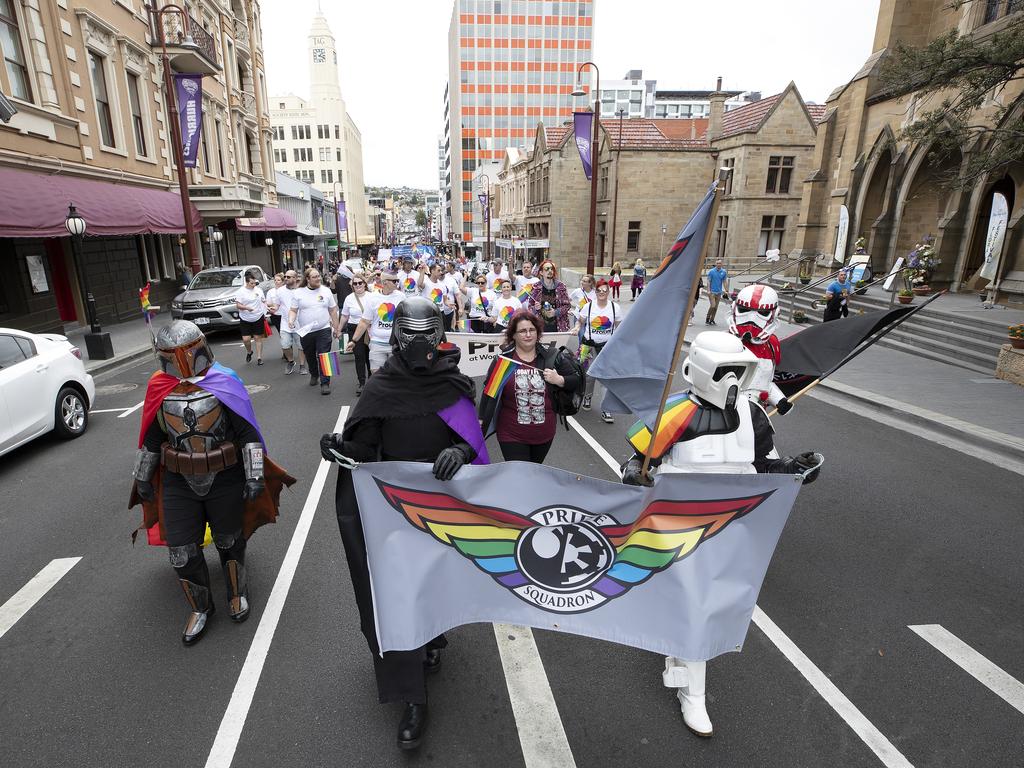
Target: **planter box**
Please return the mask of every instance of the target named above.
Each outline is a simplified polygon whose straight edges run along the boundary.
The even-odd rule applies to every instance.
[[[907,296],[897,295],[896,300],[901,304],[907,305],[913,303],[913,296]]]
[[[1014,349],[1009,343],[1001,346],[998,356],[995,374],[996,377],[1024,387],[1024,350]]]

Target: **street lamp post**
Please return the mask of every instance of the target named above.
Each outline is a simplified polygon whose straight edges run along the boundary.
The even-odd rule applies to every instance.
[[[483,213],[485,220],[486,233],[485,248],[486,258],[489,263],[492,259],[491,246],[490,221],[490,192],[491,180],[488,174],[482,173],[479,178],[486,181],[483,209]]]
[[[615,180],[613,198],[613,204],[611,240],[611,263],[615,264],[615,245],[617,218],[617,202],[619,179],[620,172],[619,163],[621,152],[623,118],[627,110],[621,109],[616,112],[618,119],[618,143],[616,151],[615,174]]]
[[[98,319],[95,300],[88,283],[87,269],[83,262],[80,251],[80,241],[87,229],[87,223],[78,213],[74,204],[70,204],[65,222],[65,226],[71,237],[72,251],[78,274],[81,289],[84,294],[84,302],[91,333],[84,334],[89,359],[108,359],[114,356],[109,333],[103,333]]]
[[[172,140],[178,179],[184,223],[187,235],[186,247],[192,273],[196,274],[201,270],[201,266],[198,253],[195,248],[196,233],[192,221],[187,177],[184,163],[183,144],[178,117],[177,104],[167,47],[163,21],[163,13],[176,13],[180,16],[185,37],[183,47],[197,47],[189,32],[189,17],[183,8],[172,3],[156,9],[155,4],[147,7],[154,19],[155,26],[159,31],[159,36],[162,49],[162,60],[167,106],[166,121],[171,123]]]
[[[269,236],[265,238],[265,245],[268,247],[269,263],[274,270],[275,262],[273,248],[274,240]]]
[[[222,256],[220,244],[224,236],[222,231],[217,228],[211,228],[210,233],[210,238],[213,244],[214,253],[218,266],[224,266],[224,261]]]
[[[340,212],[339,205],[340,197],[338,191],[338,185],[340,182],[336,181],[332,183],[332,191],[334,198],[334,209],[336,224],[336,230],[338,246],[338,254],[339,262],[343,260],[341,252],[341,241]],[[347,231],[346,233],[346,242],[347,240]]]
[[[584,67],[589,66],[594,70],[596,75],[595,98],[593,112],[593,135],[591,141],[591,193],[589,223],[587,274],[593,275],[595,264],[596,205],[597,199],[597,162],[600,120],[600,76],[599,69],[595,63],[591,61],[581,63],[577,70],[577,81],[573,96],[581,96],[586,95],[582,85],[581,74]]]

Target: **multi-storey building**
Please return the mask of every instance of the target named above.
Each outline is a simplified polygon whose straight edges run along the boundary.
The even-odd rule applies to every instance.
[[[629,70],[621,80],[601,80],[601,117],[608,118],[623,112],[625,117],[654,117],[654,100],[657,84],[655,80],[644,80],[642,70]]]
[[[697,118],[709,116],[711,108],[711,97],[714,92],[703,90],[658,90],[654,92],[652,118]],[[760,100],[762,94],[757,91],[726,91],[724,106],[726,112]]]
[[[84,283],[95,297],[98,319],[103,323],[138,316],[138,288],[152,281],[152,302],[166,305],[178,289],[177,266],[188,263],[185,218],[177,180],[171,125],[179,117],[168,113],[160,41],[166,40],[171,72],[202,75],[201,129],[196,167],[186,170],[189,218],[198,234],[194,243],[200,265],[254,261],[270,269],[267,247],[250,252],[250,238],[236,222],[246,219],[266,220],[276,201],[263,68],[259,3],[254,0],[190,1],[184,13],[159,0],[156,13],[139,0],[36,3],[0,0],[0,86],[18,112],[0,126],[0,324],[35,330],[58,330],[85,322]],[[76,261],[64,223],[70,203],[85,220],[87,229]]]
[[[270,111],[274,137],[275,164],[277,169],[320,190],[326,198],[345,202],[348,243],[367,245],[374,242],[364,191],[361,133],[347,111],[339,83],[338,60],[335,39],[323,14],[318,12],[314,18],[308,39],[307,52],[310,76],[310,96],[308,100],[292,94],[270,97]]]
[[[959,151],[937,163],[930,155],[931,146],[912,143],[901,136],[902,129],[918,116],[940,107],[942,101],[957,94],[941,93],[926,99],[917,94],[896,98],[887,92],[879,75],[886,59],[901,44],[919,48],[947,33],[984,39],[1020,18],[1024,5],[1014,0],[996,0],[955,4],[940,0],[881,0],[871,55],[849,82],[836,89],[826,100],[827,115],[818,130],[811,174],[800,174],[803,184],[801,223],[796,245],[801,253],[850,254],[858,236],[864,236],[876,273],[904,257],[927,235],[934,236],[934,246],[941,263],[931,282],[936,285],[988,290],[1001,301],[1024,302],[1024,165],[1018,162],[986,175],[964,188],[952,188],[943,181],[955,173],[970,153],[988,153],[993,136],[980,134]],[[1024,86],[1018,78],[996,89],[978,109],[971,122],[979,126],[994,126],[999,119],[1008,123],[1024,112]],[[990,252],[995,243],[987,242],[995,206],[1006,227],[998,252]],[[977,276],[987,256],[993,259],[991,280]],[[839,241],[840,219],[849,221],[845,241]]]
[[[506,146],[521,146],[532,139],[538,121],[554,127],[571,118],[574,107],[583,107],[587,101],[571,97],[579,65],[593,57],[594,0],[555,2],[548,0],[455,0],[449,32],[449,77],[445,103],[447,160],[445,200],[450,202],[450,232],[465,241],[473,239],[473,213],[479,190],[473,180],[481,163],[501,161]],[[592,82],[592,71],[585,70],[584,84]]]

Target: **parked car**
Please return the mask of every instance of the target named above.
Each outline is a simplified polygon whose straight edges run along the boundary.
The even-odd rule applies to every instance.
[[[244,285],[244,274],[246,270],[255,270],[259,277],[259,285],[265,293],[274,287],[273,279],[267,276],[263,269],[255,264],[205,269],[196,274],[186,289],[172,300],[171,307],[172,318],[190,320],[205,330],[225,329],[238,327],[239,319],[234,297],[238,289]]]
[[[80,350],[60,334],[35,334],[10,328],[0,328],[0,456],[35,438],[53,430],[60,438],[71,439],[81,436],[88,426],[88,413],[95,396],[95,385],[92,376],[85,372]]]

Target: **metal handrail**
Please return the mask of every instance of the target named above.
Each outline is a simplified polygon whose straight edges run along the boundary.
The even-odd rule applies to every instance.
[[[787,270],[794,264],[788,260],[786,263],[753,281],[752,284],[757,284],[779,273]],[[816,261],[818,257],[817,253],[808,256],[802,257],[795,262],[798,268],[798,274],[799,272],[799,266],[806,261]]]
[[[803,293],[811,289],[819,286],[827,281],[836,277],[840,272],[844,272],[847,268],[844,266],[831,273],[800,288],[796,289],[790,289],[784,292],[790,296],[789,311],[789,322],[793,322],[793,318],[795,310],[795,299],[796,295]]]

